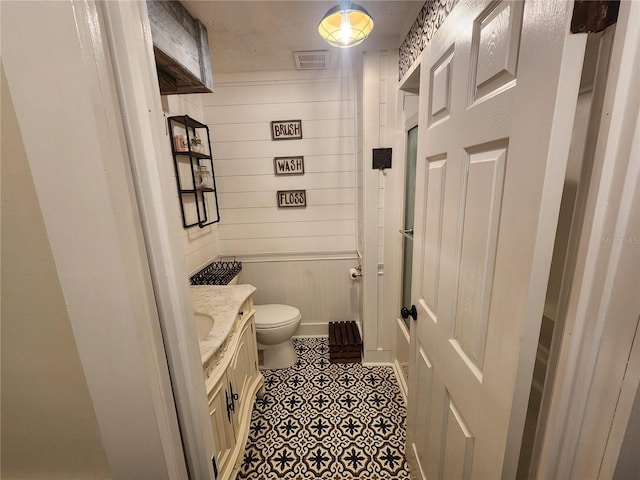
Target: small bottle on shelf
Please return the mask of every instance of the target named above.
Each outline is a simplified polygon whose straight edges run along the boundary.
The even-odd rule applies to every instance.
[[[213,191],[213,183],[212,176],[207,167],[207,166],[202,165],[196,167],[196,189],[203,191]]]
[[[203,154],[204,152],[204,146],[200,138],[198,137],[196,132],[194,130],[194,136],[190,138],[191,146],[191,151]]]

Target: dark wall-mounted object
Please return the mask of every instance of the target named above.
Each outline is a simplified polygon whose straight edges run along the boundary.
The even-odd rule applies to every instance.
[[[612,1],[608,0],[575,0],[571,24],[571,33],[592,33],[599,32],[611,25],[617,22],[620,4],[619,0]]]
[[[392,164],[392,148],[374,148],[373,151],[373,164],[372,168],[381,170],[391,168]]]
[[[147,8],[150,24],[161,95],[197,93],[209,93],[213,91],[213,79],[207,31],[204,25],[198,20],[192,17],[178,1],[147,0]]]

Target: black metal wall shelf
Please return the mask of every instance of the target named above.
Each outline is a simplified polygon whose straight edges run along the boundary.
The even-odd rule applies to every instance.
[[[236,276],[242,271],[242,263],[236,260],[226,261],[221,260],[212,262],[199,271],[190,278],[191,285],[227,285]]]
[[[188,116],[170,116],[168,120],[174,166],[184,229],[196,226],[202,228],[220,221],[216,184],[209,131],[208,126]],[[201,170],[203,166],[211,176],[210,185],[198,186],[202,179]],[[188,165],[189,174],[184,179],[180,167],[184,164]],[[206,145],[203,140],[204,132],[206,132]],[[200,145],[203,151],[195,151]],[[184,186],[183,182],[192,183]]]

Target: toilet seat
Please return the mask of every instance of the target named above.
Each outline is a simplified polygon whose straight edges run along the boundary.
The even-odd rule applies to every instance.
[[[276,328],[292,324],[299,321],[301,317],[300,311],[296,308],[288,305],[276,304],[269,304],[265,305],[254,305],[255,311],[255,321],[256,329],[264,330]]]

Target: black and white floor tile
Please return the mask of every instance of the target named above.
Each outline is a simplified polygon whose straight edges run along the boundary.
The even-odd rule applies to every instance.
[[[405,456],[405,432],[406,410],[392,368],[381,366],[363,366],[359,364],[333,364],[329,362],[328,341],[326,338],[294,339],[299,361],[291,368],[276,370],[264,370],[266,395],[258,401],[252,415],[251,425],[243,462],[238,478],[249,479],[315,479],[348,480],[363,479],[374,480],[410,478]]]

